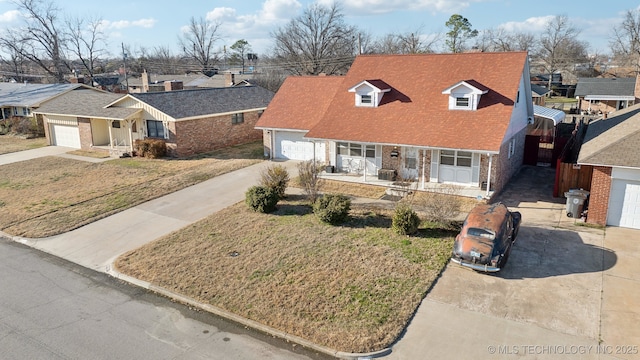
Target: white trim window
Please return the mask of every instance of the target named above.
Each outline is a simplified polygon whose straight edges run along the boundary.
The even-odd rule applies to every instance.
[[[148,137],[157,138],[161,138],[161,139],[165,138],[165,136],[164,125],[162,121],[154,120],[146,120]]]
[[[445,150],[440,150],[440,164],[443,165],[455,166],[464,167],[472,167],[472,152],[467,151]]]

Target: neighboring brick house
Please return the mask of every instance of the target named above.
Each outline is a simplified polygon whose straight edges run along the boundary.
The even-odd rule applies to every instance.
[[[38,112],[43,115],[47,137],[51,145],[59,145],[85,149],[103,149],[120,153],[133,151],[133,145],[137,139],[156,138],[165,140],[170,156],[182,157],[261,139],[261,132],[254,129],[257,120],[273,97],[273,92],[257,86],[234,87],[171,91],[152,93],[121,95],[91,91],[66,94],[45,104]]]
[[[469,189],[484,189],[483,195],[488,197],[500,191],[522,165],[527,124],[534,119],[528,59],[526,52],[500,53],[427,54],[421,55],[358,55],[346,76],[288,77],[255,127],[264,131],[265,154],[273,158],[304,160],[313,159],[331,166],[341,173],[359,175],[364,183],[388,177],[389,171],[395,172],[399,178],[418,182],[421,190],[436,184],[454,184]]]
[[[638,148],[640,141],[640,103],[616,112],[608,118],[595,121],[589,124],[585,136],[578,158],[577,163],[583,165],[592,165],[593,169],[588,209],[587,222],[602,225],[610,225],[640,229],[640,152]]]
[[[625,108],[638,102],[640,95],[640,84],[635,76],[628,78],[579,78],[576,87],[575,95],[578,100],[578,106],[580,111],[584,113],[593,114],[601,113],[605,116],[612,112]]]

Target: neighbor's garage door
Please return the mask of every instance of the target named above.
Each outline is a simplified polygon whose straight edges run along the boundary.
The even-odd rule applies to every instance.
[[[306,160],[310,160],[314,158],[314,144],[307,139],[303,138],[305,133],[297,132],[276,132],[275,141],[275,157],[279,159]],[[319,142],[315,144],[316,154],[316,160],[325,161],[325,147],[324,143]]]
[[[612,179],[607,220],[607,224],[610,225],[638,229],[640,229],[640,181],[621,179]]]
[[[78,127],[74,126],[70,126],[53,124],[51,129],[52,131],[51,138],[53,139],[54,145],[75,148],[81,148],[80,138],[79,131]]]

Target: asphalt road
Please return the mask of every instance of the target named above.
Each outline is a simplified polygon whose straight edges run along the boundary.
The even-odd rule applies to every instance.
[[[139,288],[125,284],[107,275],[93,271],[0,237],[0,346],[2,359],[183,359],[322,359],[326,357],[242,327],[211,315],[191,309]]]

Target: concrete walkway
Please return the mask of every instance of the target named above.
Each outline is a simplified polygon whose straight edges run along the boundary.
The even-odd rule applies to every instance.
[[[257,183],[261,171],[274,162],[264,162],[216,177],[209,180],[126,210],[64,234],[41,239],[13,238],[17,241],[92,269],[103,272],[108,272],[111,264],[117,257],[126,252],[137,248],[162,236],[168,234],[238,202],[243,200],[246,190]],[[293,175],[296,170],[296,161],[280,162]]]
[[[72,148],[57,146],[47,146],[39,148],[5,154],[0,155],[0,165],[2,165],[39,158],[39,157],[52,156],[60,155],[70,151],[77,150]]]

